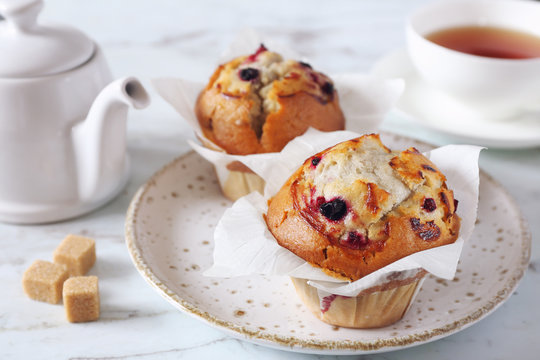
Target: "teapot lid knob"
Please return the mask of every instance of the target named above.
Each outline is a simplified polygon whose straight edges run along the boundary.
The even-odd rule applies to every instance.
[[[13,1],[5,0],[0,2],[0,16],[2,17],[11,25],[16,29],[20,31],[24,31],[31,28],[36,25],[36,20],[43,7],[43,0],[27,0]]]
[[[43,0],[0,0],[0,56],[0,77],[7,78],[24,78],[51,75],[70,70],[86,62],[93,55],[95,46],[93,42],[85,35],[76,29],[65,26],[40,24],[37,19],[43,7]]]

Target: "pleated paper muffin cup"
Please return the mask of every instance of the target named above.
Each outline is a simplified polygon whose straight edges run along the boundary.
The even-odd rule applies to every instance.
[[[337,143],[358,137],[357,133],[348,131],[324,133],[311,129],[306,134],[291,141],[280,153],[260,154],[242,157],[246,165],[266,181],[264,195],[254,192],[238,200],[226,210],[216,226],[214,236],[213,265],[202,274],[209,277],[230,278],[253,275],[260,276],[293,276],[293,281],[302,300],[315,316],[328,323],[344,327],[369,328],[386,326],[403,318],[413,301],[427,272],[436,277],[450,280],[454,277],[464,243],[468,240],[474,229],[478,199],[479,179],[478,158],[482,148],[468,145],[448,145],[431,151],[425,154],[447,177],[448,186],[460,201],[458,213],[462,220],[459,238],[454,243],[414,253],[402,258],[352,282],[338,278],[301,258],[279,244],[268,228],[265,217],[268,211],[268,199],[277,193],[293,172],[310,156]],[[206,159],[215,160],[217,153],[197,145],[193,145]],[[241,158],[230,156],[222,162],[228,164]]]
[[[214,169],[216,173],[222,192],[228,199],[234,201],[252,192],[256,191],[263,195],[264,192],[265,182],[260,176],[256,174],[247,166],[240,161],[235,160],[227,163],[221,162],[213,162]],[[218,147],[212,142],[201,136],[197,136],[205,148],[222,153],[226,153],[224,150]]]
[[[259,176],[253,172],[246,166],[239,162],[232,162],[225,166],[214,165],[219,181],[222,192],[230,200],[234,201],[252,192],[257,191],[262,194],[264,193],[265,181]]]
[[[303,302],[312,313],[322,321],[332,325],[351,328],[377,328],[390,325],[402,319],[410,307],[421,287],[427,272],[420,269],[416,276],[401,280],[395,280],[365,290],[355,297],[350,297],[333,294],[321,294],[318,289],[308,284],[308,280],[291,277],[297,293]]]

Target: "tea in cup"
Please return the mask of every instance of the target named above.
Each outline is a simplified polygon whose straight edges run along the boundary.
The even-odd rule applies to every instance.
[[[518,108],[540,103],[540,3],[531,1],[515,0],[494,0],[486,1],[454,0],[430,4],[418,10],[409,18],[406,29],[408,54],[419,75],[430,85],[451,95],[464,103],[482,108],[489,109],[494,118],[506,117]]]

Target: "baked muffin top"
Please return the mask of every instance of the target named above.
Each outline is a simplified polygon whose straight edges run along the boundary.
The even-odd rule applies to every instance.
[[[284,60],[280,54],[267,50],[262,43],[258,50],[251,55],[238,57],[218,67],[197,101],[196,112],[204,134],[209,139],[230,153],[243,155],[252,153],[280,151],[287,143],[295,137],[302,134],[311,126],[323,131],[343,130],[345,120],[339,105],[338,96],[331,79],[322,73],[316,71],[307,63],[294,60]]]
[[[218,68],[219,75],[208,85],[217,87],[222,93],[232,97],[239,97],[253,92],[258,98],[263,99],[263,108],[266,113],[278,111],[279,107],[278,97],[286,97],[302,91],[314,96],[324,103],[332,101],[334,94],[334,86],[332,80],[322,73],[316,71],[307,63],[294,60],[284,60],[280,54],[270,51],[262,43],[257,51],[251,55],[238,57]]]
[[[459,231],[459,218],[455,213],[457,203],[454,199],[452,191],[447,188],[445,177],[434,164],[414,148],[399,152],[392,151],[382,144],[378,135],[372,134],[338,144],[307,159],[270,203],[267,220],[270,229],[280,244],[306,260],[340,277],[355,280],[390,263],[415,252],[453,242],[457,239]],[[308,230],[305,239],[298,239],[299,234],[289,235],[287,221],[290,216]]]

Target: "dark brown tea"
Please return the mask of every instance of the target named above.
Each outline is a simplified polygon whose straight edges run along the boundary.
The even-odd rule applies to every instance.
[[[508,59],[524,59],[540,57],[540,37],[525,32],[504,28],[485,26],[464,26],[460,27],[455,27],[437,31],[426,36],[427,39],[437,44],[453,50],[469,54],[486,57]]]

